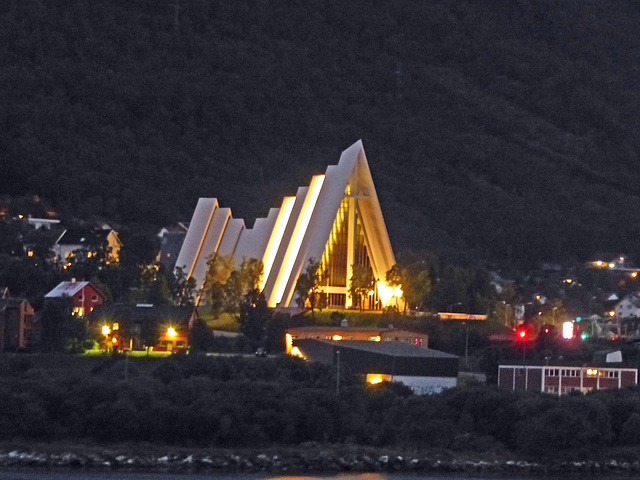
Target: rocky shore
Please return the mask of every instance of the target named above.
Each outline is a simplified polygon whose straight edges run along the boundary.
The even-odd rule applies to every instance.
[[[271,450],[267,453],[256,451],[206,451],[159,454],[155,453],[136,453],[126,454],[121,451],[108,449],[87,451],[40,451],[28,449],[6,449],[0,451],[0,468],[24,468],[110,470],[217,473],[253,473],[282,474],[358,472],[384,472],[442,474],[544,475],[585,474],[640,474],[640,461],[622,462],[616,460],[559,462],[547,464],[521,460],[488,460],[466,459],[461,456],[445,455],[449,458],[412,455],[382,454],[369,450],[351,452],[333,448],[310,448],[278,452]]]

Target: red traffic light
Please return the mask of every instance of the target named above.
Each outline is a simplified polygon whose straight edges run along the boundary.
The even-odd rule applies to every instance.
[[[523,327],[519,327],[516,331],[516,338],[520,340],[523,340],[527,338],[528,334],[527,329]]]

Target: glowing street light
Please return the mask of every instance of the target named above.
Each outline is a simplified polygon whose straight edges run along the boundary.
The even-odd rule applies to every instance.
[[[176,332],[174,328],[173,327],[169,327],[167,330],[167,335],[171,337],[175,337],[176,336]]]
[[[107,336],[109,335],[111,331],[109,327],[107,325],[103,325],[105,326],[102,326],[101,331],[103,335]]]

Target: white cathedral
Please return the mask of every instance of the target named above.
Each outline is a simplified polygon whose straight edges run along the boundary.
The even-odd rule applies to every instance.
[[[367,302],[368,309],[379,309],[389,305],[396,305],[402,293],[398,287],[388,286],[385,282],[386,273],[395,263],[393,253],[362,143],[358,141],[343,152],[337,165],[330,165],[324,175],[314,175],[309,186],[299,187],[295,196],[284,197],[280,208],[271,208],[267,217],[257,219],[253,228],[246,228],[243,219],[233,219],[230,208],[221,208],[216,198],[199,198],[176,264],[186,275],[195,279],[198,291],[203,285],[209,259],[216,253],[221,256],[232,256],[238,266],[245,257],[261,260],[264,270],[261,287],[269,306],[273,308],[285,308],[295,305],[295,289],[299,276],[312,258],[320,262],[321,290],[327,294],[328,306],[348,308],[354,304],[348,292],[354,264],[371,267],[372,276]]]

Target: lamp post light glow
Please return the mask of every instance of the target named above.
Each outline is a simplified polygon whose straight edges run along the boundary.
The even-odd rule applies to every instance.
[[[108,336],[109,335],[111,331],[109,327],[110,326],[104,325],[101,329],[101,333],[106,336]]]
[[[169,327],[167,330],[167,335],[171,337],[175,337],[176,336],[176,332],[174,328],[173,327]]]

